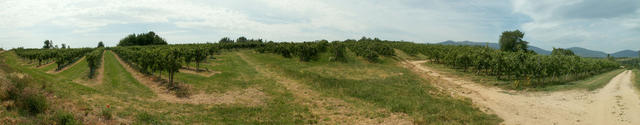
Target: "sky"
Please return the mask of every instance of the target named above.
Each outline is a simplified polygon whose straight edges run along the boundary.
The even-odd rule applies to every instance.
[[[502,31],[517,30],[525,31],[525,39],[531,45],[550,50],[554,47],[558,48],[581,47],[611,53],[622,50],[640,50],[640,0],[459,0],[54,0],[0,0],[0,47],[7,49],[16,47],[39,48],[43,46],[44,40],[53,40],[55,44],[66,44],[72,47],[95,47],[98,41],[104,41],[107,46],[115,46],[119,40],[129,34],[153,31],[171,43],[193,43],[216,42],[223,37],[235,38],[241,36],[277,41],[297,41],[358,39],[363,36],[391,40],[401,40],[422,43],[435,43],[448,40],[461,41],[497,42]]]

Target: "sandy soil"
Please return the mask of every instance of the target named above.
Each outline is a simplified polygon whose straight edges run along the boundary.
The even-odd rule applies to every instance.
[[[552,92],[530,92],[526,93],[520,92],[507,91],[494,87],[487,87],[479,84],[442,75],[437,71],[420,65],[427,61],[412,61],[410,62],[403,62],[405,66],[420,74],[424,77],[431,80],[433,84],[455,96],[462,96],[471,99],[473,103],[484,111],[488,113],[496,114],[505,120],[502,124],[530,125],[549,124],[591,124],[595,125],[614,124],[640,124],[640,99],[636,90],[632,87],[631,76],[631,71],[626,71],[613,78],[604,88],[595,91],[575,90]]]
[[[195,93],[188,98],[181,98],[177,97],[164,87],[160,86],[160,84],[152,80],[155,78],[148,76],[144,75],[136,71],[123,61],[119,57],[118,55],[112,52],[121,65],[130,73],[141,83],[145,85],[151,89],[158,96],[157,100],[164,101],[174,103],[202,104],[237,104],[251,106],[255,106],[264,105],[264,101],[269,97],[257,88],[249,88],[242,90],[230,91],[223,93],[214,93],[208,94],[200,92],[201,93]]]
[[[345,100],[329,97],[321,96],[321,93],[311,90],[310,87],[293,80],[267,69],[261,65],[257,65],[252,61],[248,60],[244,54],[238,52],[238,56],[254,67],[260,73],[274,79],[292,93],[296,97],[296,101],[310,108],[312,114],[318,117],[318,124],[359,124],[363,125],[376,124],[412,124],[412,122],[408,116],[409,115],[398,113],[391,113],[382,109],[375,112],[382,112],[390,114],[388,117],[380,118],[369,118],[366,116],[367,112],[357,108],[351,104],[344,101]],[[330,119],[327,121],[323,119]]]
[[[81,58],[77,60],[73,63],[72,64],[67,66],[60,70],[56,71],[56,68],[53,69],[47,72],[48,73],[52,74],[56,74],[64,71],[74,66],[79,63],[86,58],[84,57]]]

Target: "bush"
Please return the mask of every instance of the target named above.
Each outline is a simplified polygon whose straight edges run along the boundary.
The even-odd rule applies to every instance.
[[[332,42],[331,47],[331,52],[332,56],[330,60],[331,61],[347,62],[346,53],[346,49],[344,45],[336,41],[337,42]]]
[[[75,119],[73,115],[73,114],[66,112],[57,112],[54,117],[55,119],[56,124],[61,125],[78,125],[81,124],[77,121]]]
[[[45,97],[41,95],[32,94],[28,94],[28,95],[23,96],[24,98],[20,100],[20,101],[24,110],[25,108],[29,113],[33,114],[37,114],[42,113],[48,109],[48,106],[47,101]]]
[[[140,122],[142,122],[146,124],[160,124],[159,118],[156,116],[150,114],[146,112],[143,112],[141,113],[137,115],[136,114],[136,119]]]

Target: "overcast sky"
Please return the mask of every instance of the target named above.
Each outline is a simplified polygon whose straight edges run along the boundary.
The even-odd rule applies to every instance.
[[[214,42],[225,36],[232,37],[245,36],[249,38],[259,38],[276,41],[306,41],[322,39],[333,40],[356,39],[364,36],[384,39],[434,43],[449,40],[461,41],[465,40],[487,42],[496,42],[502,31],[519,29],[526,33],[525,38],[530,44],[549,50],[553,47],[565,48],[577,46],[611,53],[617,51],[627,49],[640,50],[640,0],[460,0],[0,0],[0,47],[6,48],[21,47],[41,47],[45,39],[52,39],[56,45],[63,43],[76,47],[96,46],[98,41],[105,41],[106,46],[113,46],[127,34],[154,31],[170,43]]]

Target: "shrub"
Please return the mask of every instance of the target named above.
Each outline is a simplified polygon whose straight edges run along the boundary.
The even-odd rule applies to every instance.
[[[331,52],[332,56],[330,60],[331,61],[347,62],[346,53],[346,49],[344,45],[338,42],[332,42],[331,47]]]
[[[146,112],[142,112],[142,113],[136,115],[136,119],[140,122],[142,122],[148,124],[160,124],[159,118],[156,116],[150,114]]]
[[[48,106],[46,98],[44,96],[35,94],[28,94],[23,96],[23,99],[19,99],[22,104],[23,109],[26,109],[29,113],[33,114],[37,114],[42,113],[47,110]]]
[[[59,111],[61,112],[57,112],[54,117],[55,119],[55,123],[59,125],[76,125],[81,124],[76,121],[72,113],[65,112]]]

